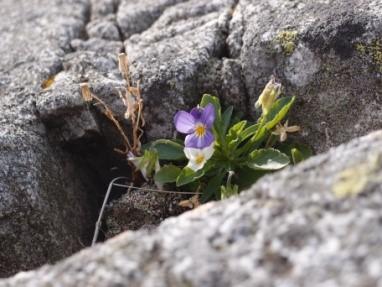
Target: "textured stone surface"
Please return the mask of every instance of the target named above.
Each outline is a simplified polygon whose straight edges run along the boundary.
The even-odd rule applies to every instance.
[[[80,122],[86,127],[90,121],[83,122],[81,118],[88,118],[86,110],[78,92],[73,92],[81,81],[89,81],[92,90],[112,107],[119,119],[123,119],[123,111],[118,94],[122,87],[116,61],[118,54],[111,54],[112,51],[122,50],[118,43],[116,27],[124,41],[124,47],[131,63],[132,76],[135,81],[139,80],[145,102],[144,111],[146,122],[146,135],[149,139],[161,137],[171,137],[173,133],[172,118],[176,110],[186,108],[197,103],[204,92],[219,93],[225,104],[234,103],[239,108],[246,110],[245,89],[241,76],[240,62],[223,59],[226,51],[226,40],[229,23],[236,0],[216,0],[206,3],[202,0],[192,1],[177,1],[173,0],[159,1],[148,0],[138,2],[122,1],[117,9],[110,7],[112,1],[103,1],[93,5],[91,10],[96,15],[90,15],[91,20],[87,25],[87,40],[72,40],[72,47],[77,51],[64,57],[63,63],[64,69],[59,75],[66,87],[53,84],[50,93],[36,108],[43,114],[48,116],[46,122],[62,117],[63,111],[70,118],[76,117],[78,125],[71,125],[73,137],[61,136],[64,141],[76,140],[83,131],[78,130]],[[68,131],[66,124],[55,129]],[[111,38],[111,42],[104,41]]]
[[[78,71],[63,71],[76,79],[73,88],[77,88],[78,82],[86,80],[97,85],[120,81],[116,63],[116,55],[110,53],[125,49],[131,61],[133,78],[140,81],[145,101],[146,131],[147,138],[169,137],[173,135],[172,117],[176,110],[186,108],[197,103],[204,92],[218,95],[225,104],[234,104],[238,110],[250,116],[255,116],[254,102],[272,73],[284,84],[286,95],[297,95],[297,105],[292,118],[293,123],[303,126],[302,138],[319,152],[381,127],[382,47],[380,41],[382,26],[382,3],[374,0],[351,1],[331,0],[325,1],[285,0],[215,0],[206,2],[201,0],[170,0],[120,1],[106,0],[92,2],[90,21],[87,25],[88,40],[75,40],[72,45],[79,54],[88,53],[90,62],[79,56],[76,60],[86,66],[87,72],[80,77]],[[100,92],[100,96],[105,100],[116,101],[114,93]],[[68,96],[68,107],[71,107],[71,92],[64,89],[62,95],[63,103]],[[114,62],[113,66],[105,63],[108,73],[104,71],[103,63],[96,64],[105,57]],[[68,114],[73,115],[81,111],[68,108]],[[119,44],[118,39],[124,42],[123,48]],[[55,108],[49,112],[55,117]],[[104,39],[113,39],[109,43]]]
[[[382,74],[381,47],[375,44],[382,34],[382,2],[366,0],[360,1],[339,1],[335,0],[323,1],[286,1],[282,0],[262,1],[240,0],[233,16],[228,42],[230,54],[240,59],[246,88],[249,96],[250,106],[253,111],[255,102],[262,87],[269,79],[269,74],[275,74],[286,87],[286,94],[297,95],[297,107],[293,114],[293,122],[301,124],[304,128],[303,138],[319,152],[358,136],[382,127],[381,109],[382,99]]]
[[[208,204],[175,218],[168,219],[153,231],[127,232],[94,248],[86,250],[53,266],[46,266],[33,272],[21,273],[14,277],[0,282],[1,286],[212,286],[379,286],[382,282],[382,212],[382,132],[380,131],[331,150],[327,153],[312,158],[297,166],[263,178],[248,191],[237,197],[225,201]],[[358,195],[338,199],[333,191],[343,191],[354,192],[353,177],[355,173],[362,184],[358,186]]]
[[[87,1],[55,1],[52,6],[52,1],[33,0],[31,1],[2,1],[0,5],[0,34],[1,38],[0,51],[2,55],[0,63],[0,277],[9,275],[18,271],[37,267],[47,262],[53,262],[77,251],[89,240],[89,226],[91,218],[90,205],[93,201],[86,192],[94,187],[87,177],[87,173],[74,164],[73,157],[48,139],[46,130],[40,121],[36,105],[40,95],[42,82],[62,68],[61,59],[70,49],[70,40],[79,37],[84,26],[88,5]]]

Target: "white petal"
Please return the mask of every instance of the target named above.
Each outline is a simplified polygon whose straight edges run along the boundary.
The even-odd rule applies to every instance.
[[[202,169],[206,161],[204,160],[203,162],[199,163],[199,164],[194,161],[190,160],[187,166],[189,168],[193,170],[193,171],[197,171],[201,169],[201,167]]]
[[[148,164],[144,164],[140,169],[142,175],[147,182],[148,180],[147,170]]]
[[[127,159],[138,169],[140,169],[141,163],[142,163],[142,159],[138,157],[131,157]]]
[[[192,159],[194,159],[200,154],[201,150],[196,148],[185,147],[184,150],[184,152],[187,158],[191,160]]]
[[[211,145],[203,149],[202,152],[204,156],[206,161],[209,160],[212,156],[214,152],[214,143],[211,144]]]

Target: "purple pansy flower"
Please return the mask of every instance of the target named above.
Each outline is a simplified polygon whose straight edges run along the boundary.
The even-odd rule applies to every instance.
[[[174,123],[177,130],[179,132],[187,135],[185,139],[185,146],[195,148],[201,149],[211,145],[214,140],[214,136],[211,130],[215,119],[215,110],[214,105],[210,103],[204,108],[193,108],[189,113],[185,111],[178,111],[174,118]]]

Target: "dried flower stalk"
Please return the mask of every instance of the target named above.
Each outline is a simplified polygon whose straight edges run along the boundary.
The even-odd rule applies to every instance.
[[[88,83],[81,83],[80,85],[82,96],[86,102],[90,102],[95,101],[95,105],[99,105],[103,108],[103,112],[108,119],[113,122],[123,139],[125,146],[125,151],[117,150],[116,151],[126,154],[131,153],[137,156],[141,154],[141,138],[143,135],[143,127],[145,123],[143,116],[143,101],[140,90],[139,81],[136,86],[132,85],[128,63],[128,60],[126,54],[122,53],[118,55],[119,63],[119,69],[124,79],[125,84],[124,93],[120,92],[119,94],[123,102],[126,107],[125,118],[130,120],[132,128],[131,133],[131,140],[126,134],[120,123],[112,111],[102,99],[91,93]]]

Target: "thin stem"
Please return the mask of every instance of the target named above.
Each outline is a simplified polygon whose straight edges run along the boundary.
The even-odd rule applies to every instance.
[[[226,184],[227,186],[231,185],[231,181],[232,177],[235,173],[234,171],[230,170],[228,173],[227,181]]]
[[[103,214],[109,197],[113,186],[115,183],[117,181],[121,179],[128,179],[125,177],[117,177],[111,181],[109,185],[103,202],[99,215],[98,219],[95,225],[95,229],[93,237],[91,246],[94,246],[97,240],[98,236],[102,221]]]
[[[266,148],[270,148],[271,147],[276,143],[277,137],[275,137],[271,132],[270,136],[269,136],[265,146]]]

